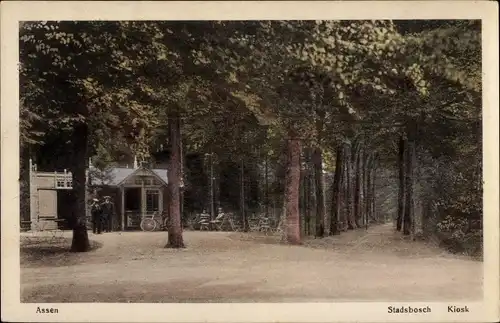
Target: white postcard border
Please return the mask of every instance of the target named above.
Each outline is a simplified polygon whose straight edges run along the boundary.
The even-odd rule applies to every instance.
[[[2,321],[73,322],[87,321],[164,322],[186,322],[207,321],[230,322],[345,322],[349,321],[370,322],[483,322],[499,320],[499,190],[498,171],[499,161],[498,114],[498,3],[486,1],[437,1],[305,2],[262,1],[258,2],[194,2],[35,2],[9,1],[1,4],[1,136],[1,184],[2,290]],[[215,304],[128,304],[84,303],[52,304],[59,309],[59,314],[47,316],[36,314],[36,306],[50,307],[51,304],[34,304],[20,303],[19,224],[19,111],[18,42],[18,21],[35,20],[95,20],[193,20],[332,19],[482,19],[483,33],[483,156],[484,191],[484,298],[482,302],[461,302],[471,309],[470,313],[453,314],[447,312],[447,305],[462,305],[456,303],[414,302],[407,303],[367,302],[351,303]],[[430,306],[433,312],[425,315],[405,314],[387,314],[388,305]]]

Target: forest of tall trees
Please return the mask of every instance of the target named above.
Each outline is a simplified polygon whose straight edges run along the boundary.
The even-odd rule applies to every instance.
[[[102,168],[131,162],[135,157],[148,162],[161,147],[169,151],[169,184],[171,224],[166,247],[183,248],[181,209],[197,211],[210,207],[210,199],[234,211],[257,210],[263,212],[283,208],[286,242],[300,245],[303,235],[323,237],[395,219],[395,229],[408,236],[439,239],[447,248],[474,253],[481,250],[482,236],[481,64],[481,26],[479,21],[357,21],[269,21],[143,22],[137,21],[25,22],[20,26],[21,212],[27,212],[28,160],[33,157],[40,168],[49,170],[68,169],[72,171],[75,195],[72,251],[86,251],[90,248],[85,223],[85,172],[90,157]],[[179,190],[181,180],[187,183],[186,191]],[[206,193],[213,184],[215,197]]]

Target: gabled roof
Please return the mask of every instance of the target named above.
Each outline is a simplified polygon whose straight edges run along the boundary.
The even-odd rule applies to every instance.
[[[168,173],[167,169],[151,169],[151,171],[155,173],[161,180],[165,182],[165,185],[169,184],[168,183]]]
[[[157,169],[139,168],[135,169],[131,168],[126,168],[114,167],[104,172],[99,171],[95,168],[91,168],[91,171],[99,173],[99,176],[93,176],[92,181],[93,186],[94,185],[119,186],[127,179],[132,176],[140,170],[145,170],[151,173],[156,176],[167,185],[168,184],[167,169]]]

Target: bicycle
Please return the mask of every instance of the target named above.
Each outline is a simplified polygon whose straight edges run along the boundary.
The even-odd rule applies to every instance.
[[[195,229],[199,227],[200,218],[200,214],[196,214],[193,216],[189,216],[186,222],[187,222],[187,229],[194,231]]]
[[[164,211],[160,213],[162,214],[158,214],[158,212],[154,212],[152,216],[153,217],[145,217],[141,220],[140,227],[142,231],[149,232],[155,231],[158,226],[159,226],[162,231],[168,230],[168,226],[169,220],[168,214]]]

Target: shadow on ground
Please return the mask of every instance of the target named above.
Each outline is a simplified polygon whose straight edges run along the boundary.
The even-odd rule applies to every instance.
[[[449,258],[457,258],[478,261],[482,261],[482,257],[474,257],[464,254],[449,251],[437,242],[432,240],[415,240],[410,237],[405,236],[393,229],[391,224],[384,224],[371,227],[369,229],[361,228],[351,231],[343,232],[339,235],[329,236],[321,238],[309,237],[303,237],[301,245],[295,248],[321,249],[335,251],[344,254],[349,254],[356,253],[361,254],[366,253],[371,254],[375,253],[390,254],[402,258],[438,257]],[[230,233],[230,239],[265,245],[286,245],[281,236],[276,234],[270,235],[258,232],[242,233]]]
[[[85,261],[85,258],[80,255],[82,254],[70,252],[71,242],[71,238],[65,238],[54,241],[47,241],[43,239],[33,239],[28,243],[22,243],[20,249],[20,261],[21,267],[42,267],[40,266],[55,267],[76,265]],[[103,244],[94,240],[90,240],[91,252],[95,251],[103,246]]]
[[[280,238],[250,233],[184,231],[184,238],[187,248],[174,250],[164,248],[167,234],[163,232],[131,232],[90,235],[94,250],[86,253],[69,253],[70,238],[56,245],[21,248],[21,298],[23,302],[262,302],[358,301],[377,301],[388,300],[411,301],[476,300],[482,297],[483,264],[466,258],[457,257],[430,245],[405,239],[394,233],[390,225],[373,226],[367,231],[346,232],[342,235],[320,239],[304,239],[303,246],[291,246],[278,243]]]

